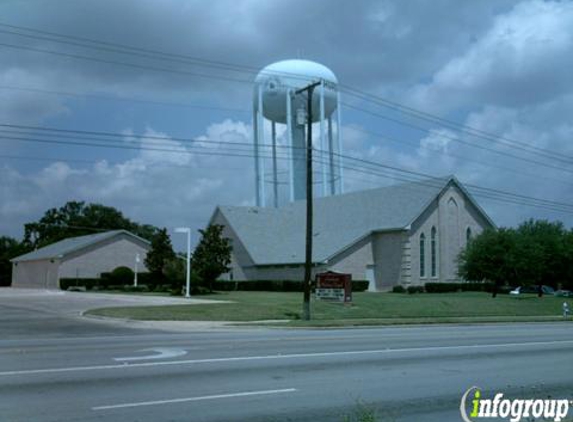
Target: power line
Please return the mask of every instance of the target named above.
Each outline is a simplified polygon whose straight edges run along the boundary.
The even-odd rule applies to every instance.
[[[487,197],[491,199],[500,199],[504,195],[510,197],[511,203],[524,204],[521,200],[524,199],[540,204],[565,208],[569,210],[573,210],[573,204],[565,203],[522,195],[490,188],[482,187],[476,185],[464,184],[473,189],[478,189],[480,192],[473,192],[477,196]],[[395,172],[390,176],[386,175],[385,177],[389,177],[404,181],[419,181],[436,180],[442,184],[443,178],[411,170],[404,169],[355,157],[344,156],[346,160],[350,159],[363,164]],[[346,169],[360,171],[365,168],[368,172],[373,170],[365,166],[361,168],[351,167],[345,167]],[[379,174],[376,171],[372,174]],[[519,203],[514,201],[520,200]]]
[[[234,145],[243,145],[252,148],[253,144],[250,142],[218,141],[200,138],[189,138],[165,136],[132,134],[100,131],[77,130],[65,129],[43,126],[22,125],[12,124],[0,123],[0,127],[5,127],[19,129],[15,131],[3,129],[0,132],[31,134],[39,131],[44,132],[44,136],[57,136],[66,137],[66,134],[80,135],[83,137],[92,135],[100,137],[113,138],[121,140],[125,140],[130,138],[144,140],[174,141],[186,143],[196,143]],[[287,148],[292,149],[305,150],[307,147],[299,147],[283,145],[280,144],[275,147],[284,149]],[[270,147],[271,145],[265,144],[261,146]],[[85,138],[90,140],[93,138]]]
[[[530,163],[566,172],[573,173],[573,170],[528,158],[515,155],[507,152],[494,149],[481,145],[462,140],[460,138],[443,134],[437,134],[431,130],[425,128],[411,123],[405,122],[358,107],[347,104],[345,104],[346,107],[358,110],[371,115],[406,126],[425,132],[440,138],[450,139],[450,140],[478,149],[487,151],[495,154],[500,155]]]
[[[250,110],[236,108],[212,106],[196,104],[160,101],[145,99],[130,97],[108,96],[99,94],[79,93],[60,91],[49,90],[27,87],[0,85],[0,89],[5,90],[14,90],[51,95],[72,97],[79,98],[92,98],[100,100],[115,101],[121,101],[146,104],[174,107],[200,109],[221,111],[241,113],[251,113]]]
[[[175,153],[179,154],[184,153],[214,156],[225,156],[249,158],[255,157],[249,150],[241,150],[237,152],[219,151],[193,151],[180,148],[162,148],[154,147],[111,144],[102,139],[98,143],[92,142],[62,141],[55,139],[46,139],[9,136],[0,136],[0,139],[11,139],[16,141],[66,145],[73,145],[85,147],[112,148],[131,150],[145,150]],[[387,172],[382,176],[398,180],[411,181],[411,178],[440,179],[430,175],[351,156],[338,154],[333,154],[345,159],[359,163],[358,167],[345,164],[342,168],[380,176],[379,170],[373,171],[372,167],[394,172],[391,176]],[[476,195],[496,200],[507,199],[506,202],[523,205],[540,206],[562,212],[564,208],[573,207],[573,204],[564,203],[507,192],[475,185],[471,185],[472,189],[479,190]],[[279,155],[278,159],[285,160],[289,159],[288,155]],[[323,165],[326,161],[314,160]],[[267,153],[264,158],[272,158]],[[190,146],[191,149],[202,146]],[[524,203],[525,199],[531,203]],[[72,134],[76,131],[69,130]],[[77,131],[82,133],[88,131]],[[221,142],[227,146],[228,143]],[[210,141],[214,143],[219,141]]]
[[[454,130],[461,131],[471,136],[478,137],[489,141],[498,142],[514,148],[532,150],[528,152],[534,152],[553,155],[553,158],[561,158],[565,157],[573,161],[573,157],[559,152],[552,151],[548,149],[536,147],[527,143],[504,137],[447,119],[433,114],[400,104],[384,98],[344,85],[339,85],[345,92],[357,98],[388,108],[395,110],[419,119],[427,121],[431,123],[436,123]]]
[[[573,186],[573,184],[566,180],[548,177],[543,175],[526,172],[514,168],[501,165],[497,165],[472,158],[467,157],[463,155],[457,154],[444,150],[436,150],[421,146],[418,142],[401,139],[392,138],[387,135],[358,127],[352,127],[353,130],[367,134],[378,138],[383,141],[387,141],[401,145],[408,145],[416,148],[420,148],[431,154],[451,157],[466,161],[475,163],[485,167],[488,167],[517,174],[536,179],[537,180],[542,179],[569,186]]]
[[[96,62],[121,66],[143,70],[147,70],[177,74],[188,76],[193,76],[203,78],[222,80],[241,83],[252,84],[252,80],[242,79],[220,75],[207,74],[175,69],[164,68],[119,61],[103,59],[89,56],[67,53],[51,50],[28,47],[5,43],[0,43],[0,46],[9,48],[49,54],[63,57]]]
[[[130,63],[120,62],[70,54],[32,48],[11,45],[0,43],[0,46],[6,46],[14,48],[20,48],[34,51],[60,55],[62,56],[106,63],[115,64],[144,69],[165,72],[169,72],[208,78],[221,79],[236,82],[248,83],[251,84],[253,82],[246,80],[242,80],[234,78],[188,72],[186,71],[143,66]],[[488,151],[496,154],[501,155],[550,168],[571,173],[573,173],[573,170],[567,169],[524,157],[520,157],[503,151],[496,150],[464,141],[458,138],[450,137],[442,134],[441,137],[446,137],[458,142],[466,144],[472,147]],[[353,106],[345,105],[364,112],[389,120],[394,121],[399,124],[409,126],[427,132],[427,129],[408,123]]]
[[[85,60],[93,60],[102,62],[106,63],[117,64],[159,71],[164,71],[174,73],[182,73],[182,72],[174,69],[154,68],[148,66],[144,66],[138,65],[131,63],[125,63],[99,59],[92,57],[81,56],[77,55],[73,55],[65,53],[52,51],[36,49],[31,49],[26,47],[9,45],[6,44],[5,46],[16,48],[21,48],[25,49],[53,54],[62,55],[67,57],[84,59]],[[251,83],[251,81],[241,80],[234,78],[230,78],[222,76],[208,75],[191,72],[183,72],[184,74],[197,76],[204,77],[210,77],[220,79],[224,79],[239,82],[244,82]],[[222,62],[211,62],[210,65],[222,67],[220,66],[222,65],[226,66],[224,70],[237,70],[237,65],[232,65],[226,64]],[[243,72],[246,72],[250,67],[243,66]],[[154,53],[169,55],[169,53],[164,53],[155,51]],[[99,41],[89,40],[91,42],[95,43],[99,43]],[[401,121],[397,121],[397,123],[403,124],[405,123]],[[58,34],[54,34],[61,37],[65,37],[65,36]],[[560,168],[554,167],[561,170],[568,171],[567,170]],[[122,46],[122,48],[134,48],[130,47]],[[526,144],[524,144],[526,148],[531,147]],[[256,68],[254,72],[249,71],[249,73],[256,73]],[[515,157],[520,159],[524,159],[524,157]],[[115,45],[112,43],[106,43],[110,45]],[[188,57],[180,55],[185,58],[188,59]],[[549,152],[552,154],[556,154],[558,153]],[[508,156],[514,157],[512,154]],[[33,30],[28,28],[28,30],[34,31]],[[537,149],[541,151],[543,149]],[[530,152],[529,150],[524,152]],[[495,151],[498,153],[500,151]],[[548,165],[544,163],[543,165]],[[122,54],[125,52],[121,52]],[[428,113],[425,114],[429,115]]]
[[[210,60],[202,58],[122,44],[63,34],[27,27],[0,23],[0,26],[41,35],[36,35],[4,30],[0,31],[7,34],[65,44],[98,50],[167,61],[174,61],[180,63],[218,68],[225,70],[258,75],[258,69],[252,66],[242,65],[227,62]],[[471,136],[478,137],[494,142],[499,142],[504,145],[530,153],[540,153],[548,158],[571,162],[572,158],[561,153],[533,146],[526,143],[502,137],[419,110],[389,100],[346,85],[339,84],[340,89],[357,98],[410,115],[416,118],[443,125],[452,129],[459,130]],[[272,72],[281,75],[307,80],[308,78],[303,75],[286,72]],[[196,74],[194,76],[207,77],[212,75]],[[82,59],[94,59],[83,56]],[[157,67],[152,70],[159,70]]]
[[[49,143],[78,144],[82,146],[113,147],[118,147],[124,149],[145,149],[170,152],[182,153],[181,147],[173,148],[153,148],[138,146],[134,147],[127,145],[108,144],[108,143],[100,144],[57,141],[58,140],[39,140],[37,141]],[[359,162],[366,165],[372,165],[399,172],[405,173],[419,177],[428,178],[433,177],[428,174],[406,170],[393,166],[386,165],[372,161],[345,155],[335,154],[346,160],[351,160]],[[81,140],[85,140],[85,134],[91,134],[120,137],[126,137],[122,134],[106,132],[88,131],[70,130],[40,127],[35,127],[39,130],[44,131],[57,131],[67,133],[73,133],[82,136]],[[221,144],[231,146],[237,145],[237,143],[221,141],[207,140],[193,140],[181,138],[175,138],[184,141],[191,141],[208,143],[217,145]],[[142,139],[154,139],[165,140],[165,138],[149,135],[128,135],[131,137]],[[238,152],[247,152],[246,156],[250,156],[251,143],[239,143],[247,148],[239,150]],[[99,142],[104,142],[106,141],[93,138],[86,138],[89,140],[95,140]],[[32,126],[7,125],[19,127],[35,128]],[[566,204],[554,202],[556,204],[569,206],[571,204]],[[281,156],[281,159],[287,159],[289,156]],[[216,152],[217,156],[223,153]],[[262,145],[265,147],[270,147],[270,145]],[[541,200],[538,198],[532,198],[530,199]],[[35,139],[27,139],[35,142]],[[245,156],[244,153],[238,156]],[[202,146],[193,146],[194,148]],[[265,158],[269,158],[268,154]],[[476,188],[480,188],[476,184]],[[223,154],[228,156],[228,153]],[[486,189],[492,190],[488,188],[481,188]]]
[[[42,39],[54,42],[71,44],[65,40],[79,41],[79,43],[74,43],[73,45],[96,49],[102,46],[110,47],[112,51],[124,54],[129,54],[135,52],[144,53],[148,55],[143,57],[161,58],[163,60],[173,60],[182,63],[193,63],[201,65],[251,73],[258,73],[258,69],[252,66],[235,64],[220,61],[210,60],[204,58],[174,53],[167,52],[112,42],[109,42],[66,34],[62,34],[33,28],[0,23],[0,26],[40,34],[48,35],[52,38],[34,36],[15,32],[5,31],[0,31],[30,38]]]
[[[83,93],[79,93],[55,91],[32,88],[19,87],[0,85],[0,89],[15,90],[45,94],[59,95],[75,97],[83,97],[115,101],[124,101],[165,106],[170,106],[188,108],[195,108],[211,110],[247,113],[251,110],[191,104],[155,101],[136,98],[116,97]],[[497,165],[461,155],[452,153],[444,150],[439,151],[428,148],[423,149],[433,155],[444,155],[476,163],[480,165],[518,174],[537,179],[542,179],[570,186],[572,185],[563,179],[550,178],[542,175],[529,173],[505,166]],[[376,132],[353,126],[353,130],[359,131],[400,145],[409,145],[418,148],[420,147],[420,143],[408,141],[404,139],[398,140]],[[342,105],[351,108],[357,108],[343,102]],[[438,138],[442,137],[438,134],[434,134]]]

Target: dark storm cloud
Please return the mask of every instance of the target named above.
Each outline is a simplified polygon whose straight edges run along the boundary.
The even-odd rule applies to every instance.
[[[488,1],[466,3],[462,9],[456,0],[395,2],[387,1],[246,1],[172,1],[131,0],[69,1],[61,0],[56,2],[27,1],[21,4],[13,3],[4,6],[3,21],[68,34],[250,66],[259,68],[273,61],[298,56],[319,61],[331,67],[344,83],[364,89],[377,87],[392,91],[414,83],[438,70],[443,62],[459,54],[488,28],[496,14],[509,8],[512,2]],[[14,66],[33,66],[39,71],[57,71],[64,75],[70,74],[80,85],[89,79],[88,86],[96,89],[98,84],[130,89],[145,87],[157,90],[180,92],[182,88],[203,89],[220,86],[221,81],[193,78],[52,57],[36,53],[19,53],[11,51],[7,62]],[[182,65],[87,50],[90,55],[124,61],[181,69]],[[55,45],[44,41],[8,37],[33,46],[74,52],[83,51],[70,46]],[[233,85],[234,89],[251,89]],[[184,67],[188,69],[202,69],[198,67]]]

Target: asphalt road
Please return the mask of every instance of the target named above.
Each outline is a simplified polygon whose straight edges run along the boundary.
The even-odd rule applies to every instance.
[[[459,406],[461,395],[473,385],[483,388],[485,394],[499,392],[524,398],[544,398],[548,396],[573,399],[573,323],[470,326],[445,326],[378,328],[343,330],[218,329],[181,333],[157,332],[112,325],[93,331],[94,323],[73,317],[73,325],[84,328],[80,335],[63,336],[57,321],[39,335],[35,335],[42,314],[21,307],[20,315],[27,316],[17,330],[2,335],[0,342],[0,419],[4,421],[243,421],[342,421],[344,416],[353,412],[361,401],[379,414],[379,421],[460,421]],[[65,325],[69,315],[61,315],[59,322]]]

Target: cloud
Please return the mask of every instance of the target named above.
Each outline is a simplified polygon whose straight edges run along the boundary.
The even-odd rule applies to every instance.
[[[432,107],[444,110],[482,103],[512,107],[545,102],[559,95],[571,93],[571,69],[573,65],[573,57],[570,53],[573,49],[573,38],[571,32],[573,25],[573,3],[562,2],[534,0],[517,4],[511,11],[496,18],[491,28],[466,51],[450,60],[433,75],[431,82],[415,86],[410,92],[411,102],[422,108]]]
[[[0,72],[0,121],[24,124],[36,124],[50,117],[56,116],[69,113],[70,111],[61,101],[54,97],[44,96],[38,96],[38,94],[32,91],[24,91],[12,89],[14,87],[30,87],[48,85],[52,84],[51,75],[42,75],[34,71],[19,67],[4,67]]]
[[[199,155],[189,146],[173,140],[166,134],[148,127],[144,134],[161,137],[161,144],[179,152],[174,154],[144,150],[151,145],[146,141],[141,142],[135,157],[113,163],[103,159],[87,167],[76,168],[64,162],[54,162],[29,175],[7,166],[0,167],[2,203],[0,210],[0,232],[15,235],[20,235],[22,224],[39,218],[48,208],[60,206],[70,200],[82,200],[114,206],[121,210],[130,218],[142,222],[169,227],[188,225],[196,229],[204,227],[207,218],[218,204],[252,203],[252,160],[233,157]],[[227,121],[211,125],[206,131],[209,139],[216,141],[228,140],[232,133],[246,132],[249,126],[244,123]],[[125,131],[127,140],[137,139],[132,131]]]
[[[126,163],[130,168],[137,164],[145,166],[156,163],[162,163],[168,165],[187,165],[191,163],[191,156],[187,147],[183,142],[172,140],[167,134],[153,130],[151,127],[147,127],[141,136],[134,136],[133,130],[129,129],[123,131],[125,136],[124,140],[129,146],[137,145],[141,148],[137,158]]]
[[[91,49],[1,34],[1,42],[132,63],[134,67],[0,48],[0,85],[103,95],[121,98],[137,97],[160,101],[248,109],[252,103],[252,80],[257,69],[277,60],[298,57],[319,61],[330,67],[344,86],[352,87],[459,121],[475,128],[566,155],[573,155],[572,134],[573,93],[571,86],[573,15],[571,2],[505,0],[466,2],[461,7],[458,0],[365,1],[323,0],[279,0],[271,2],[223,0],[211,3],[165,0],[159,8],[154,0],[78,2],[61,0],[66,7],[55,8],[48,2],[22,2],[0,3],[3,21],[55,32],[247,66],[249,73],[207,67],[201,59],[192,63]],[[46,209],[72,199],[101,202],[118,207],[135,220],[164,226],[187,225],[203,227],[216,204],[252,204],[254,193],[253,159],[249,148],[251,125],[233,113],[205,108],[179,109],[150,104],[96,100],[92,97],[67,97],[0,88],[0,121],[124,133],[123,143],[139,150],[77,148],[0,142],[1,154],[23,153],[46,158],[55,156],[97,161],[89,166],[56,161],[46,165],[11,161],[9,165],[0,164],[0,233],[18,234],[22,223],[38,218]],[[430,133],[422,133],[347,109],[342,116],[345,154],[435,175],[456,174],[464,181],[564,201],[573,196],[566,172],[533,165],[456,142],[450,138],[523,155],[500,142],[473,137],[438,124],[424,124]],[[550,215],[536,210],[484,201],[495,220],[510,225],[525,217]],[[393,182],[389,178],[345,170],[347,191]],[[374,105],[361,103],[345,90],[342,100],[374,110]],[[287,162],[279,159],[279,181],[286,182]],[[387,142],[366,132],[384,134],[398,142]],[[277,133],[280,146],[286,144],[282,125]],[[203,154],[231,152],[245,157]],[[265,160],[267,180],[271,172],[271,161]],[[146,67],[171,68],[174,72],[151,70]],[[244,79],[246,83],[227,81],[219,77]],[[286,187],[281,184],[281,199],[286,200]],[[220,140],[231,144],[214,145],[209,140]],[[270,126],[265,127],[266,139],[270,142]],[[197,142],[184,142],[179,138],[196,138]],[[376,108],[376,113],[389,113],[388,109]],[[155,138],[141,140],[136,133]],[[571,222],[571,216],[553,215]]]

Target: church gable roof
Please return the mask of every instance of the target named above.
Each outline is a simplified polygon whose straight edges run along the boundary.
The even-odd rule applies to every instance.
[[[110,231],[77,237],[67,238],[15,258],[10,261],[14,262],[18,262],[62,258],[70,254],[84,249],[120,235],[125,235],[143,244],[149,245],[149,242],[125,230],[114,230]]]
[[[447,177],[395,185],[323,198],[316,198],[314,203],[313,262],[324,262],[374,231],[404,230],[452,183],[458,186],[482,214],[483,212],[468,193],[454,177]],[[304,262],[306,201],[298,201],[278,208],[222,206],[218,208],[238,236],[256,265],[289,264],[296,264]]]

